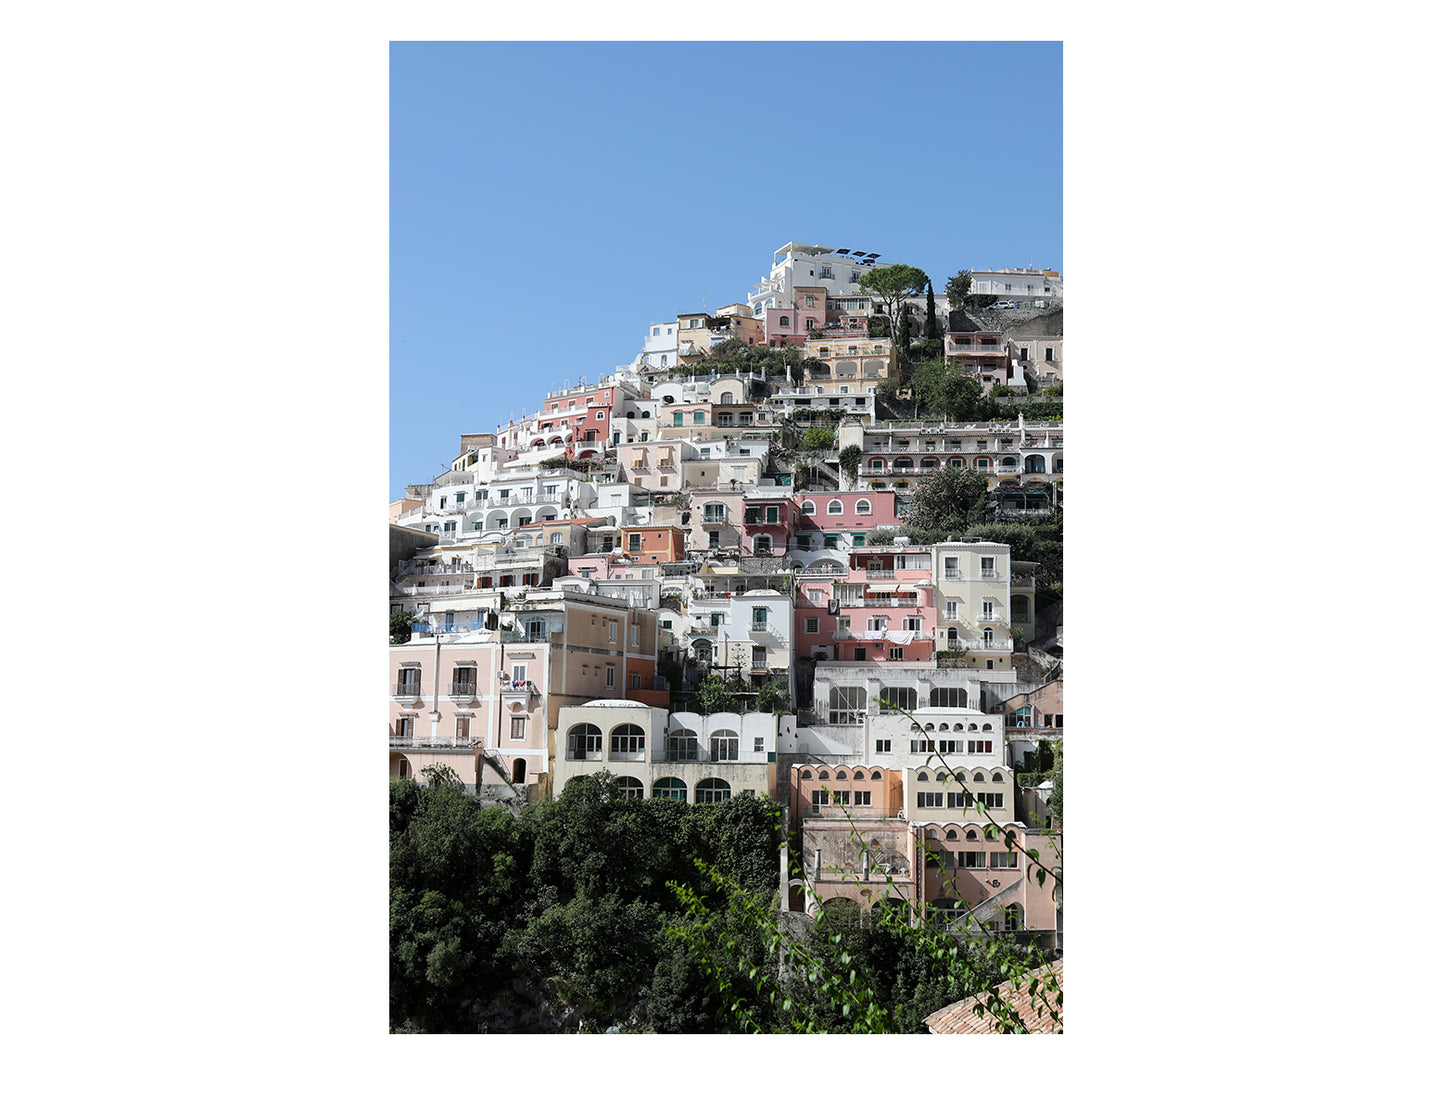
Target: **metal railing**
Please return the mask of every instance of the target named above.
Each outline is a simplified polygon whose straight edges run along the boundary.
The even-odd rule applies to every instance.
[[[395,697],[401,697],[422,698],[421,686],[420,683],[396,683],[394,691]]]
[[[467,697],[475,696],[477,686],[475,682],[468,683],[451,683],[449,691],[450,696],[455,697],[461,696]]]

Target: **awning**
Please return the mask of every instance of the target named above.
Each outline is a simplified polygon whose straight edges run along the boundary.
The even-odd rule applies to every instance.
[[[899,591],[899,586],[895,584],[874,584],[870,583],[866,585],[866,591],[874,593],[893,593]]]

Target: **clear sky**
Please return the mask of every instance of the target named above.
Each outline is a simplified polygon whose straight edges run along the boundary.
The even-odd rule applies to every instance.
[[[957,269],[1033,265],[1062,269],[1062,46],[1057,43],[394,43],[391,48],[390,327],[390,498],[448,468],[463,432],[489,432],[512,415],[537,409],[544,393],[584,374],[592,381],[637,355],[649,322],[744,299],[771,264],[773,250],[791,240],[880,253],[879,265],[904,262],[928,271],[937,291]]]

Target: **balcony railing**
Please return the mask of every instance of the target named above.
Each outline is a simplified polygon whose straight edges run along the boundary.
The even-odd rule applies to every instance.
[[[988,568],[983,568],[980,573],[981,577],[986,579],[991,578],[998,578],[999,574],[996,569]]]
[[[450,696],[454,698],[459,697],[475,697],[477,684],[474,682],[467,683],[451,683],[449,691]]]
[[[389,734],[389,746],[395,748],[461,749],[473,749],[477,743],[474,739],[450,737],[418,737]]]
[[[892,580],[897,578],[897,569],[889,568],[887,569],[866,569],[866,579]]]
[[[393,696],[403,698],[421,698],[421,687],[420,683],[396,683]]]

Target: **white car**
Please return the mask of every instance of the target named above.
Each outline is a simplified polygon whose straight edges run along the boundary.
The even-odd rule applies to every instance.
[[[1012,309],[1017,307],[1015,302],[1004,300],[994,302],[990,307],[994,309]]]

